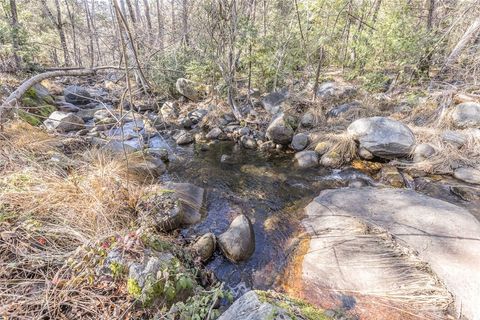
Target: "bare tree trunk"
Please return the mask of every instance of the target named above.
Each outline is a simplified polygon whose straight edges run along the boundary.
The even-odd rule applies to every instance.
[[[150,13],[150,9],[149,5],[148,0],[143,0],[145,13],[145,17],[146,19],[147,25],[149,32],[149,36],[151,35],[152,29],[152,25]]]
[[[319,58],[317,67],[316,71],[314,89],[313,88],[314,94],[314,101],[316,100],[319,83],[320,74],[322,65],[324,60],[324,51],[323,47],[320,47],[319,50]]]
[[[126,2],[129,13],[130,16],[133,23],[134,25],[137,21],[137,19],[136,19],[134,11],[130,0],[125,0],[125,2]]]
[[[164,51],[164,39],[165,29],[163,11],[163,0],[156,0],[157,17],[158,29],[158,41],[160,49],[160,50],[163,54]]]
[[[173,45],[175,42],[176,36],[175,38],[176,32],[176,25],[175,6],[175,0],[171,0],[171,40]]]
[[[188,24],[188,4],[187,0],[183,0],[182,3],[182,25],[183,41],[186,46],[189,46]]]
[[[43,6],[47,14],[54,24],[58,31],[61,44],[64,56],[64,63],[67,67],[70,63],[68,48],[64,31],[63,26],[61,11],[59,0],[55,0],[56,13],[56,18],[50,10],[46,2],[46,0],[41,0]]]
[[[57,12],[57,20],[58,30],[62,47],[64,54],[64,64],[67,66],[71,65],[70,64],[70,60],[69,55],[68,48],[64,31],[62,18],[60,5],[59,0],[55,0],[55,4]]]
[[[69,6],[68,0],[65,0],[66,7],[72,30],[72,31],[73,53],[75,66],[76,65],[77,65],[81,66],[82,64],[78,48],[76,36],[76,26],[75,21]]]
[[[418,68],[420,73],[427,75],[429,74],[429,72],[432,56],[431,46],[427,45],[425,48],[425,54],[420,61]],[[428,10],[427,22],[426,26],[428,33],[432,33],[433,21],[434,14],[435,8],[435,0],[428,0],[429,5]]]
[[[18,71],[21,67],[21,59],[18,54],[18,53],[20,49],[18,37],[19,30],[18,17],[17,11],[16,0],[10,0],[11,22],[11,26],[12,30],[11,31],[12,41],[13,53],[15,64],[16,71],[17,69]]]
[[[90,67],[94,67],[94,45],[93,32],[92,28],[90,15],[91,15],[87,2],[87,0],[84,0],[85,15],[86,15],[87,28],[89,37],[89,42],[88,51],[90,58]]]
[[[141,12],[140,9],[139,0],[134,0],[135,2],[135,10],[136,14],[137,22],[141,24],[143,19],[142,18]]]
[[[95,1],[92,1],[91,12],[90,11],[91,24],[93,32],[93,37],[94,35],[95,42],[97,49],[97,64],[102,64],[102,54],[100,49],[100,45],[99,38],[97,30],[95,23],[96,11],[95,5]]]
[[[480,29],[480,17],[477,17],[477,19],[473,21],[469,28],[468,28],[451,53],[447,59],[442,69],[443,70],[447,69],[455,63],[465,47],[471,39],[476,37]]]

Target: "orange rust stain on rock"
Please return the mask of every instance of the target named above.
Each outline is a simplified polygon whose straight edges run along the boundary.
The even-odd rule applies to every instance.
[[[382,164],[380,163],[363,160],[358,160],[358,159],[352,161],[351,166],[355,169],[368,174],[372,174],[377,172],[382,168]]]
[[[279,288],[291,297],[302,299],[322,309],[341,310],[343,314],[361,320],[416,320],[420,319],[429,320],[452,319],[447,317],[447,312],[440,314],[437,312],[422,312],[415,308],[415,306],[396,302],[384,298],[367,295],[363,295],[360,293],[344,292],[338,291],[328,287],[320,287],[307,283],[303,279],[303,263],[305,255],[308,254],[310,246],[310,237],[303,237],[297,246],[290,263],[286,268],[279,282]],[[343,309],[341,297],[350,296],[354,298],[356,304],[349,310]]]

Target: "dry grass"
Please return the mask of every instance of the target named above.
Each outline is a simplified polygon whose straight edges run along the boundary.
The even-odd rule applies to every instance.
[[[47,318],[73,318],[110,319],[114,314],[118,319],[132,304],[131,298],[112,282],[107,283],[92,281],[93,274],[72,268],[71,263],[78,260],[85,262],[106,238],[127,233],[135,219],[134,207],[143,187],[132,180],[128,180],[122,160],[96,150],[82,150],[67,157],[62,152],[67,142],[52,138],[40,130],[23,123],[13,123],[6,127],[0,138],[0,257],[0,315],[9,318],[24,319]]]
[[[444,130],[439,128],[417,127],[410,127],[415,135],[418,144],[427,143],[433,146],[436,152],[432,157],[423,161],[415,163],[399,163],[399,165],[408,168],[413,168],[434,174],[451,174],[454,168],[461,166],[470,166],[474,167],[480,165],[480,136],[472,130],[462,130],[458,132],[464,135],[466,139],[466,143],[460,148],[445,142],[442,138]]]

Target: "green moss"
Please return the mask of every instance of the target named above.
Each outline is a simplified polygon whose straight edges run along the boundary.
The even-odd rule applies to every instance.
[[[117,262],[112,262],[109,267],[111,271],[114,278],[119,278],[123,277],[126,273],[127,272],[127,268],[123,265],[122,264]]]
[[[34,115],[27,112],[23,110],[19,110],[18,113],[19,117],[24,121],[28,123],[33,126],[38,126],[42,123],[41,119]]]
[[[23,97],[21,101],[22,101],[23,106],[29,108],[35,108],[39,106],[40,102],[36,100],[29,97]]]
[[[127,282],[127,290],[129,294],[135,298],[139,299],[142,293],[142,288],[138,285],[137,281],[131,278],[129,278]]]
[[[285,310],[292,319],[299,319],[296,315],[300,315],[303,319],[314,320],[328,320],[332,319],[329,316],[325,315],[324,310],[318,308],[302,300],[296,299],[277,293],[261,291],[255,291],[257,294],[261,302],[266,302],[274,305],[280,308]]]
[[[53,105],[47,104],[42,106],[38,109],[38,113],[42,116],[45,117],[49,117],[56,109]]]

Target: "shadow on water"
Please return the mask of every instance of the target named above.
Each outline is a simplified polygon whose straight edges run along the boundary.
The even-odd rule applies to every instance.
[[[298,169],[293,164],[292,155],[284,154],[265,155],[258,151],[243,149],[231,142],[220,142],[208,146],[208,150],[203,151],[201,146],[175,147],[169,166],[169,171],[165,179],[182,182],[189,182],[206,189],[206,202],[203,222],[182,231],[183,237],[190,238],[212,231],[217,236],[226,230],[235,216],[243,212],[250,218],[254,226],[256,246],[253,256],[247,261],[237,264],[231,263],[218,252],[206,267],[214,271],[218,278],[226,283],[234,293],[239,294],[249,288],[266,289],[274,287],[276,278],[282,271],[292,247],[292,237],[299,229],[299,219],[303,212],[302,208],[322,190],[344,186],[348,181],[329,169]],[[223,154],[231,156],[228,164],[220,162]]]

